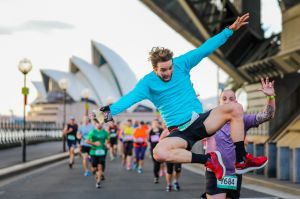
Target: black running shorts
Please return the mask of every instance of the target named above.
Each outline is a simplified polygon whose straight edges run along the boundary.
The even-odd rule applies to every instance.
[[[124,141],[123,144],[123,151],[125,156],[132,156],[133,146],[133,141]]]
[[[91,155],[92,165],[95,169],[98,165],[102,165],[103,168],[105,165],[105,156],[97,156]]]
[[[91,147],[90,146],[86,146],[82,145],[81,148],[81,153],[85,154],[83,153],[85,153],[89,154]]]
[[[172,132],[166,137],[179,137],[187,141],[188,144],[187,149],[187,150],[191,150],[191,149],[196,142],[205,138],[209,136],[204,125],[204,122],[209,115],[211,111],[212,110],[209,111],[202,114],[199,114],[199,118],[198,118],[186,129],[182,131],[177,130],[177,131]],[[170,130],[175,127],[169,127],[168,129]]]
[[[110,146],[113,147],[115,145],[117,145],[117,139],[115,136],[114,138],[110,138]]]

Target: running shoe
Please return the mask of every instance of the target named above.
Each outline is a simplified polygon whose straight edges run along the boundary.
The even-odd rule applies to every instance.
[[[167,185],[166,190],[166,192],[171,192],[172,190],[172,185]]]
[[[84,176],[86,176],[86,177],[91,175],[91,172],[87,170],[84,172]]]
[[[176,191],[180,191],[180,186],[178,182],[174,182],[173,185],[173,189]]]
[[[96,188],[99,189],[101,188],[101,185],[99,181],[97,184],[96,182]]]
[[[216,151],[208,153],[210,156],[210,157],[205,165],[208,169],[214,173],[215,173],[217,179],[220,180],[224,178],[225,174],[225,167],[223,162],[222,159],[221,155],[219,151]]]
[[[159,179],[158,178],[154,178],[154,184],[158,184],[159,183]]]
[[[136,171],[140,174],[144,172],[143,171],[142,168],[138,168],[138,171]]]
[[[69,163],[69,168],[72,169],[73,168],[73,164],[75,163],[71,162],[73,163]]]
[[[235,165],[236,169],[235,167],[236,174],[243,174],[248,172],[251,171],[263,168],[264,167],[265,167],[268,162],[268,158],[265,156],[263,156],[253,157],[253,155],[249,153],[247,153],[243,162],[237,162]]]
[[[139,169],[138,168],[138,164],[135,162],[133,162],[133,167],[132,165],[133,170]]]

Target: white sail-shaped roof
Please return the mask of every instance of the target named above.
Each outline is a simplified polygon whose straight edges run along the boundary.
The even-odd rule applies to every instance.
[[[45,87],[43,83],[43,82],[34,81],[32,82],[35,87],[37,90],[38,95],[36,99],[35,98],[35,103],[39,103],[46,102],[47,94]]]
[[[41,70],[42,75],[47,76],[58,84],[59,84],[59,81],[64,78],[67,79],[68,83],[67,93],[72,97],[72,99],[76,101],[80,101],[81,99],[81,91],[86,88],[87,88],[87,85],[85,85],[80,81],[78,80],[74,74],[60,71],[48,69],[47,70],[43,69],[45,70]],[[45,85],[46,83],[44,78],[44,80],[43,79]],[[45,86],[46,88],[46,85]]]
[[[101,70],[101,69],[94,65],[90,64],[76,56],[73,56],[70,60],[70,67],[71,71],[75,71],[76,76],[80,76],[79,75],[83,76],[88,83],[91,90],[93,90],[96,95],[96,97],[103,103],[100,105],[106,104],[107,98],[110,96],[116,99],[120,97],[121,95],[118,90],[116,86],[116,82],[110,82],[108,77],[112,75],[110,74],[104,74]]]
[[[98,51],[100,56],[104,56],[103,57],[107,63],[107,66],[110,67],[111,71],[113,75],[117,81],[122,95],[123,95],[127,93],[134,88],[135,85],[137,81],[137,78],[128,65],[121,57],[109,48],[102,44],[92,41],[93,50],[97,50]],[[98,63],[93,63],[94,65],[98,65]],[[93,53],[94,57],[97,53]],[[98,60],[94,58],[93,60]],[[100,68],[103,66],[101,64]]]

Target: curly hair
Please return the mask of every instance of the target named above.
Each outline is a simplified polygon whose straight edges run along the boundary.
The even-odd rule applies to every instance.
[[[163,62],[171,60],[173,56],[173,52],[170,50],[166,48],[162,47],[153,47],[149,53],[149,57],[148,60],[151,61],[152,65],[152,66],[156,67],[159,62]]]

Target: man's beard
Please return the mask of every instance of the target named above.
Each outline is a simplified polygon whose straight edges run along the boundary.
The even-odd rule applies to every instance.
[[[172,78],[172,75],[170,75],[168,80],[167,80],[163,77],[159,76],[160,79],[165,82],[169,82]]]

